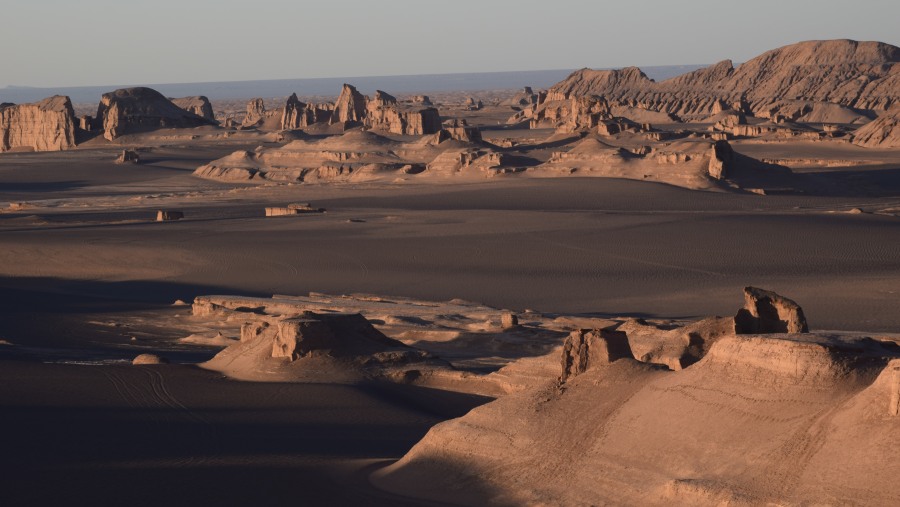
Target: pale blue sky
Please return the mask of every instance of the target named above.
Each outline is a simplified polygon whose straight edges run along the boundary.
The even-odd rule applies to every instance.
[[[3,49],[0,85],[63,86],[299,78],[662,65],[710,63],[729,58],[739,62],[776,47],[803,40],[837,38],[883,41],[900,46],[900,1],[894,0],[619,0],[612,2],[582,0],[378,0],[299,1],[273,0],[162,0],[136,2],[125,0],[4,0],[0,10],[0,45]]]

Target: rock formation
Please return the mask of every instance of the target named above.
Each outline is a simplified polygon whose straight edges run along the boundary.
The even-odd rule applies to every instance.
[[[742,112],[772,110],[772,104],[789,99],[809,104],[828,103],[859,110],[884,111],[900,100],[900,74],[895,69],[900,60],[900,48],[877,42],[859,42],[848,40],[806,41],[769,51],[735,68],[730,60],[722,61],[712,66],[657,83],[635,67],[618,70],[599,70],[583,69],[575,72],[547,91],[546,102],[551,104],[574,97],[601,96],[612,104],[621,104],[698,119],[721,111],[724,105],[733,104]]]
[[[158,210],[157,214],[156,221],[174,221],[179,220],[184,218],[184,213],[180,211],[164,210]]]
[[[76,145],[75,132],[76,119],[70,99],[65,96],[54,96],[35,103],[15,105],[7,103],[0,105],[0,153],[16,148],[30,148],[35,151],[57,151],[69,149]]]
[[[602,330],[579,330],[573,332],[567,337],[563,346],[561,361],[562,368],[560,382],[564,383],[569,379],[585,372],[594,366],[608,364],[621,358],[633,358],[626,334],[622,332]]]
[[[116,159],[116,163],[121,164],[126,163],[130,163],[135,164],[139,162],[140,158],[138,152],[131,150],[123,150]]]
[[[168,99],[177,106],[187,111],[215,123],[215,115],[209,99],[205,96],[191,96],[193,97],[175,98]]]
[[[287,100],[282,113],[281,124],[281,130],[289,130],[303,128],[318,123],[323,123],[329,121],[333,112],[333,107],[329,104],[325,105],[309,104],[300,101],[296,94],[292,94]]]
[[[118,90],[103,94],[98,110],[97,119],[102,122],[105,138],[110,141],[127,133],[147,131],[162,128],[179,128],[194,127],[214,124],[214,121],[198,116],[179,107],[153,89],[141,87]]]
[[[483,141],[480,129],[477,127],[468,125],[464,119],[460,120],[455,119],[444,124],[442,129],[435,134],[434,142],[439,143],[449,140],[455,140],[470,143],[478,143]]]
[[[141,354],[135,357],[132,362],[133,365],[149,365],[166,364],[170,362],[166,359],[155,354],[145,353],[146,354]]]
[[[382,130],[401,135],[423,135],[436,133],[441,130],[441,122],[438,110],[432,107],[410,107],[400,105],[395,97],[379,90],[373,99],[366,102],[364,121],[365,125],[375,129]]]
[[[242,126],[247,127],[258,125],[267,115],[267,114],[263,98],[254,98],[247,102],[246,114],[242,122]]]
[[[727,141],[717,141],[711,146],[710,160],[708,168],[708,172],[710,177],[717,180],[723,180],[728,178],[730,166],[733,164],[734,154],[732,147]]]
[[[355,87],[348,84],[344,84],[341,92],[335,104],[334,110],[331,117],[331,123],[344,123],[349,122],[362,123],[366,116],[366,97],[359,93]]]
[[[752,287],[744,288],[745,304],[737,313],[735,319],[735,334],[788,333],[808,333],[809,329],[802,309],[797,303],[774,292]]]
[[[871,122],[858,129],[853,136],[853,143],[860,146],[871,148],[895,148],[900,147],[900,107],[896,107]]]

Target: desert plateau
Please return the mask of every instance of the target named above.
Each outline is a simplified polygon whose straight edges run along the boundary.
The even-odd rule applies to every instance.
[[[309,12],[309,33],[333,25],[334,38],[297,35],[289,44],[261,49],[284,22],[265,7],[266,36],[216,11],[216,29],[197,37],[195,55],[170,53],[171,72],[151,81],[124,62],[119,86],[86,86],[107,79],[99,74],[71,85],[0,88],[0,505],[185,505],[512,506],[678,505],[727,506],[900,506],[900,48],[890,42],[823,36],[770,45],[784,34],[753,32],[753,42],[729,41],[735,59],[696,65],[707,53],[654,65],[565,68],[570,59],[544,57],[538,42],[582,58],[571,46],[506,25],[503,35],[534,55],[532,70],[506,71],[497,29],[477,31],[493,5],[470,11],[471,31],[441,32],[444,45],[479,43],[493,60],[479,72],[390,74],[391,64],[433,70],[416,52],[383,52],[399,25],[425,20],[433,8],[351,22]],[[204,38],[218,38],[235,55],[252,50],[291,69],[259,80],[220,79]],[[360,66],[322,75],[360,78],[315,77],[316,61],[329,58]],[[647,31],[655,53],[689,38]],[[589,66],[640,42],[592,48]],[[377,18],[398,21],[369,29],[370,45],[355,35]],[[453,61],[444,47],[430,46],[435,65]],[[198,22],[186,5],[173,26]],[[535,19],[506,4],[508,20]],[[134,29],[159,23],[134,12]],[[197,83],[154,85],[181,75]],[[418,27],[398,47],[414,47]],[[116,44],[139,51],[125,35]]]

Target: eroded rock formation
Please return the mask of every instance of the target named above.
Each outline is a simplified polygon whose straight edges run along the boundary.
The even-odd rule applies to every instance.
[[[127,133],[147,131],[162,128],[181,128],[211,125],[215,122],[182,109],[153,89],[141,87],[118,90],[103,94],[98,110],[97,118],[102,122],[105,139],[112,140]]]
[[[900,100],[900,72],[894,70],[900,61],[900,48],[885,43],[845,40],[803,42],[769,51],[737,67],[729,60],[658,83],[650,79],[636,67],[613,70],[580,69],[548,90],[545,100],[539,100],[538,110],[545,104],[550,107],[573,97],[601,96],[614,105],[625,105],[697,119],[719,112],[728,104],[740,111],[758,113],[762,116],[790,107],[792,117],[808,115],[817,104],[834,104],[842,107],[829,112],[845,116],[849,109],[882,112]],[[820,117],[819,121],[834,121]]]
[[[69,149],[76,145],[75,132],[76,119],[70,99],[65,96],[54,96],[35,103],[15,105],[7,103],[0,105],[0,153],[16,148],[30,148],[36,151],[57,151]]]
[[[366,102],[364,121],[365,125],[375,129],[383,130],[400,135],[419,135],[432,134],[441,130],[441,122],[438,110],[432,107],[413,107],[400,105],[396,98],[385,92],[378,90],[373,99]]]
[[[737,313],[735,317],[735,334],[786,333],[808,333],[809,329],[805,316],[801,307],[795,302],[774,292],[753,287],[744,288],[745,305]]]
[[[341,92],[335,104],[334,110],[331,117],[331,123],[344,123],[349,122],[362,123],[366,116],[366,97],[361,94],[354,86],[348,84],[344,84]]]
[[[900,107],[896,107],[890,111],[883,114],[873,121],[858,129],[854,134],[853,139],[853,143],[860,146],[872,148],[895,148],[900,147]]]
[[[573,332],[566,338],[561,355],[561,364],[562,368],[560,382],[565,382],[569,379],[578,375],[597,365],[608,364],[621,358],[634,358],[625,333],[616,331],[600,330],[579,330]]]
[[[193,97],[175,98],[170,98],[171,101],[177,106],[185,110],[210,121],[215,122],[215,115],[209,99],[205,96],[191,96]]]

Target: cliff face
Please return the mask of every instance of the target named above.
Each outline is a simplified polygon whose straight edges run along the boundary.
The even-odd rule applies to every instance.
[[[75,147],[75,131],[76,119],[70,99],[66,96],[54,96],[35,103],[17,105],[7,104],[0,105],[0,152],[20,147],[29,147],[36,151],[59,151]]]
[[[401,106],[395,98],[385,92],[378,90],[374,99],[367,101],[366,107],[365,124],[369,127],[402,135],[417,135],[434,134],[441,130],[441,122],[438,110],[432,107],[413,107]]]
[[[174,128],[194,127],[214,124],[214,122],[185,110],[172,102],[153,89],[139,87],[117,90],[103,95],[98,110],[97,118],[101,119],[105,138],[111,140],[130,132],[146,131],[161,128]]]
[[[168,99],[174,104],[184,110],[211,121],[215,121],[215,117],[213,109],[209,100],[206,96],[191,96],[193,97],[175,98]]]
[[[344,83],[341,93],[336,102],[331,119],[331,123],[351,122],[362,122],[366,115],[366,97],[359,93],[355,87]]]
[[[746,103],[753,111],[760,110],[777,101],[792,100],[837,104],[849,108],[881,112],[900,102],[900,48],[879,42],[860,42],[849,40],[828,40],[803,42],[769,51],[735,68],[730,60],[658,83],[648,79],[638,68],[604,71],[584,69],[575,72],[549,90],[546,100],[552,102],[580,96],[599,95],[612,102],[683,116],[713,115],[717,105]]]
[[[292,94],[288,99],[283,109],[281,123],[281,130],[287,130],[300,128],[319,123],[329,121],[333,112],[333,107],[329,104],[308,104],[299,100],[296,94]]]

